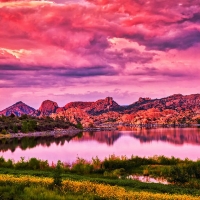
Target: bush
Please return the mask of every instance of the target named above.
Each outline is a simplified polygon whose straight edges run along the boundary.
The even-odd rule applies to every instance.
[[[42,170],[45,169],[49,169],[49,165],[47,160],[43,161],[44,160],[40,160],[40,164],[39,162],[40,166],[41,171]]]
[[[170,181],[176,183],[183,183],[188,182],[189,178],[185,167],[181,166],[173,166],[170,170]]]
[[[76,163],[75,161],[72,165],[72,172],[75,172],[79,174],[88,174],[92,172],[93,171],[93,167],[90,163],[83,159],[79,158],[77,158]]]
[[[21,157],[21,160],[15,164],[15,168],[18,169],[28,169],[28,162],[24,161],[25,158],[23,157]]]
[[[1,134],[5,135],[8,134],[6,130],[4,128],[1,132]]]
[[[76,126],[76,128],[81,129],[83,129],[83,127],[81,123],[79,121]]]
[[[33,170],[37,169],[40,169],[40,160],[37,160],[36,158],[32,158],[28,161],[28,165],[29,169],[35,169]]]
[[[1,155],[0,160],[0,167],[2,167],[6,161],[5,160]]]

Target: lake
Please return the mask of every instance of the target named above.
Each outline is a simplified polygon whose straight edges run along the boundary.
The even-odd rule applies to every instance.
[[[76,137],[70,138],[66,136],[60,137],[41,137],[33,138],[11,139],[0,139],[0,155],[7,159],[10,158],[16,161],[23,157],[27,159],[34,157],[51,162],[56,162],[60,160],[64,162],[72,163],[78,157],[88,160],[92,160],[90,158],[98,156],[101,160],[112,154],[119,156],[126,155],[127,157],[131,157],[131,155],[143,157],[148,157],[156,155],[163,155],[169,157],[174,156],[183,159],[188,158],[194,160],[200,159],[200,128],[168,128],[146,129],[139,129],[122,127],[115,131],[88,132],[79,133]]]

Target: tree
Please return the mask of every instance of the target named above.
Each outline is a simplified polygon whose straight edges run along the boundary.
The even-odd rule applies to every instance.
[[[83,129],[83,127],[80,121],[79,121],[76,126],[76,128],[81,129]]]
[[[12,112],[10,116],[12,118],[14,118],[15,116]]]
[[[61,186],[62,180],[61,173],[62,175],[62,164],[60,160],[57,162],[57,163],[53,176],[53,184],[57,186]]]
[[[28,123],[28,131],[32,132],[33,131],[35,130],[37,126],[37,122],[34,120],[30,120]]]
[[[14,133],[18,133],[18,128],[15,124],[13,127],[13,131]]]
[[[22,124],[21,130],[23,133],[27,133],[29,131],[28,126],[28,122],[27,121],[23,121]]]

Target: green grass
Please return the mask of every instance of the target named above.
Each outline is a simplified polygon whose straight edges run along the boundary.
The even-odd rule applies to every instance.
[[[114,186],[115,185],[123,187],[127,190],[136,191],[145,191],[155,193],[160,193],[179,194],[200,195],[200,190],[198,189],[192,188],[176,185],[166,185],[155,183],[145,183],[134,180],[122,179],[113,178],[107,177],[102,176],[104,175],[97,174],[81,175],[70,173],[62,173],[62,180],[67,179],[80,181],[83,180],[88,180],[86,181],[101,183],[110,185]],[[26,170],[22,170],[10,169],[0,168],[0,174],[4,174],[23,175],[27,175],[43,177],[53,177],[53,171]]]
[[[131,157],[130,159],[117,157],[115,155],[111,155],[108,160],[100,161],[97,157],[90,162],[84,160],[78,157],[76,162],[72,163],[71,167],[65,165],[60,161],[55,165],[49,165],[48,162],[32,158],[27,161],[25,161],[23,157],[20,161],[16,162],[9,160],[6,161],[3,157],[0,157],[0,174],[8,174],[18,176],[25,175],[43,177],[49,177],[53,178],[54,182],[57,186],[60,186],[61,180],[83,181],[99,183],[99,184],[122,187],[128,191],[140,192],[177,194],[186,195],[200,196],[200,161],[195,162],[188,160],[182,160],[174,158],[167,158],[163,156],[159,157],[147,158]],[[0,183],[2,193],[0,193],[0,199],[14,199],[18,197],[23,200],[29,193],[30,199],[37,199],[31,192],[34,191],[39,191],[43,196],[38,195],[38,199],[63,199],[63,195],[68,195],[69,199],[82,199],[86,198],[95,199],[98,197],[92,196],[85,197],[81,194],[73,194],[73,192],[65,194],[57,188],[38,188],[32,185],[28,186],[18,185],[6,185],[1,182]],[[125,177],[130,174],[149,174],[156,177],[164,177],[172,180],[173,184],[166,185],[155,183],[144,183],[136,180],[122,179],[116,178],[119,176]],[[11,197],[14,193],[19,194],[15,197]],[[22,187],[20,189],[16,187]]]
[[[13,185],[0,185],[0,199],[3,200],[67,200],[92,200],[103,199],[92,195],[79,194],[71,192],[64,192],[64,193],[55,188],[53,189],[46,188],[41,186],[29,186],[29,187],[21,185],[11,184]]]

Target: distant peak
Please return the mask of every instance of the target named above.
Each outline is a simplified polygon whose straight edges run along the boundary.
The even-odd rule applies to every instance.
[[[42,107],[52,107],[50,106],[58,107],[58,104],[55,102],[50,100],[46,100],[44,101],[43,101],[39,109],[42,109]]]
[[[45,100],[44,99],[43,103],[49,103],[47,102],[53,103],[57,103],[51,100],[47,100],[49,99]]]
[[[113,98],[111,97],[106,97],[105,100],[108,101],[113,101]]]
[[[19,101],[14,104],[25,104],[21,101]]]
[[[0,115],[11,116],[9,115],[14,114],[16,116],[20,116],[24,114],[32,115],[34,113],[35,109],[27,105],[23,102],[21,101],[19,101],[9,107],[6,108],[0,112]]]

